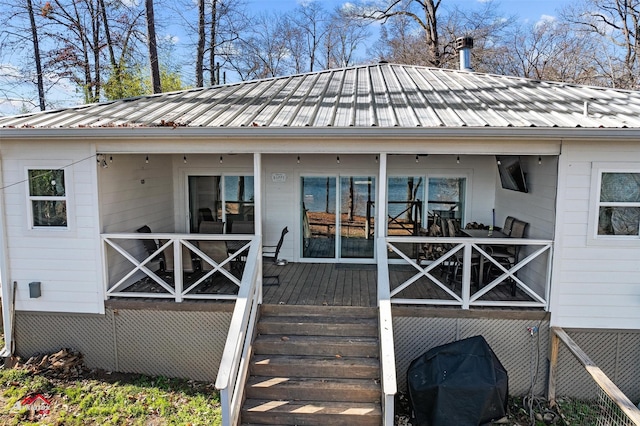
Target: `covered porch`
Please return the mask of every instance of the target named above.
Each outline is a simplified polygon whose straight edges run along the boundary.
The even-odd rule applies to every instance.
[[[391,303],[468,307],[475,306],[532,307],[546,309],[548,302],[558,156],[547,154],[555,148],[533,147],[547,155],[439,154],[338,153],[334,154],[145,154],[108,152],[98,154],[105,292],[107,298],[168,298],[178,302],[188,299],[235,299],[243,280],[246,264],[253,263],[260,276],[281,275],[280,286],[263,286],[264,302],[288,303],[376,305],[378,285],[389,288]],[[527,223],[526,235],[489,240],[463,233],[468,226],[499,231],[509,215]],[[262,247],[276,245],[285,226],[289,232],[284,238],[277,256],[289,265],[276,266],[262,260]],[[518,160],[520,182],[502,180],[500,162]],[[493,253],[519,252],[507,262]],[[346,282],[353,297],[347,297],[342,283]],[[447,233],[447,224],[456,229]]]

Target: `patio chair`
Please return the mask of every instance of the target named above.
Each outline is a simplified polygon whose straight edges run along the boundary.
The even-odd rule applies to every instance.
[[[278,242],[275,246],[263,246],[263,261],[268,260],[277,265],[279,261],[278,256],[284,240],[285,235],[289,232],[286,226],[282,230],[280,238]],[[280,285],[279,275],[267,275],[263,277],[263,285]],[[271,281],[268,283],[265,281]]]
[[[200,223],[198,231],[199,233],[210,234],[221,234],[224,232],[224,228],[225,222],[204,221]]]
[[[497,261],[506,268],[510,269],[518,263],[518,256],[521,245],[510,245],[508,246],[491,246],[489,254]],[[525,233],[529,223],[517,219],[513,219],[510,237],[513,238],[524,238]],[[510,279],[511,287],[511,295],[515,297],[516,291],[516,282]],[[490,262],[489,266],[488,275],[490,275],[493,266]]]
[[[254,234],[254,222],[252,221],[234,221],[231,226],[231,233],[236,234]]]
[[[215,262],[219,264],[226,260],[229,255],[226,241],[218,240],[207,240],[205,241],[199,241],[198,246],[202,252],[203,252]],[[199,232],[203,234],[222,234],[224,227],[224,222],[202,222],[200,225]],[[213,270],[214,266],[207,261],[201,259],[201,269],[205,272]],[[222,267],[227,270],[230,270],[230,266],[228,262]]]
[[[154,253],[158,250],[160,246],[158,241],[154,239],[141,239],[143,245],[148,256],[152,255]],[[154,270],[165,271],[165,259],[163,253],[161,252],[152,259],[148,264],[152,263],[157,266]],[[141,233],[153,233],[148,225],[144,225],[136,230],[136,232]]]
[[[200,208],[198,211],[198,225],[203,222],[212,222],[215,220],[213,216],[212,212],[210,208]]]
[[[502,233],[509,236],[511,235],[513,224],[515,220],[515,218],[511,216],[507,216],[503,227],[501,230]]]
[[[188,274],[193,274],[195,271],[195,267],[191,252],[186,246],[182,245],[182,267],[183,273]],[[174,250],[173,245],[169,245],[168,247],[164,249],[165,267],[165,272],[170,273],[175,273]],[[174,243],[179,245],[179,242]]]

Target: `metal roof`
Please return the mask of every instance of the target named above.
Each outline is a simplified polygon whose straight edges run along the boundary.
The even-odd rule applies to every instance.
[[[0,128],[83,128],[106,127],[195,127],[236,128],[247,127],[384,128],[484,127],[613,128],[640,128],[640,92],[585,86],[471,72],[385,63],[360,66],[153,95],[9,117],[0,117]]]

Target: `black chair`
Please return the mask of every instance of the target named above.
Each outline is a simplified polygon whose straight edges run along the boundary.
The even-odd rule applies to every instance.
[[[506,268],[509,269],[513,268],[519,261],[519,253],[521,246],[519,245],[512,245],[508,246],[490,246],[490,255],[502,265]],[[525,233],[529,223],[516,219],[513,219],[509,237],[519,239],[524,238]],[[509,281],[511,285],[511,295],[516,296],[516,282],[511,279]],[[493,265],[489,263],[489,269],[488,274],[492,274]]]
[[[279,260],[278,258],[279,252],[282,246],[285,235],[289,232],[288,227],[284,227],[277,245],[273,246],[263,246],[263,261],[267,260],[274,264],[277,264]],[[280,285],[279,275],[268,275],[263,277],[263,285]],[[272,281],[268,283],[266,281]]]
[[[141,240],[148,255],[149,256],[156,252],[160,247],[160,245],[158,241],[154,239],[143,239]],[[162,252],[161,252],[151,260],[154,262],[158,262],[160,271],[165,271],[166,262],[164,256]],[[141,227],[135,232],[142,233],[152,233],[150,226],[145,225]]]

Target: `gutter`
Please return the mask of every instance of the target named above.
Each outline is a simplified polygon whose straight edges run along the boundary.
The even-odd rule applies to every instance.
[[[418,140],[433,139],[442,140],[463,139],[468,141],[492,139],[497,140],[507,140],[515,138],[541,141],[562,139],[567,140],[640,140],[640,128],[558,128],[528,127],[524,128],[508,127],[417,127],[413,128],[387,127],[258,127],[131,127],[112,128],[102,127],[84,128],[0,128],[0,138],[5,139],[53,140],[58,139],[107,139],[118,138],[135,139],[139,138],[168,139],[208,139],[212,138],[266,140],[296,140],[312,138],[317,139],[371,139]]]

